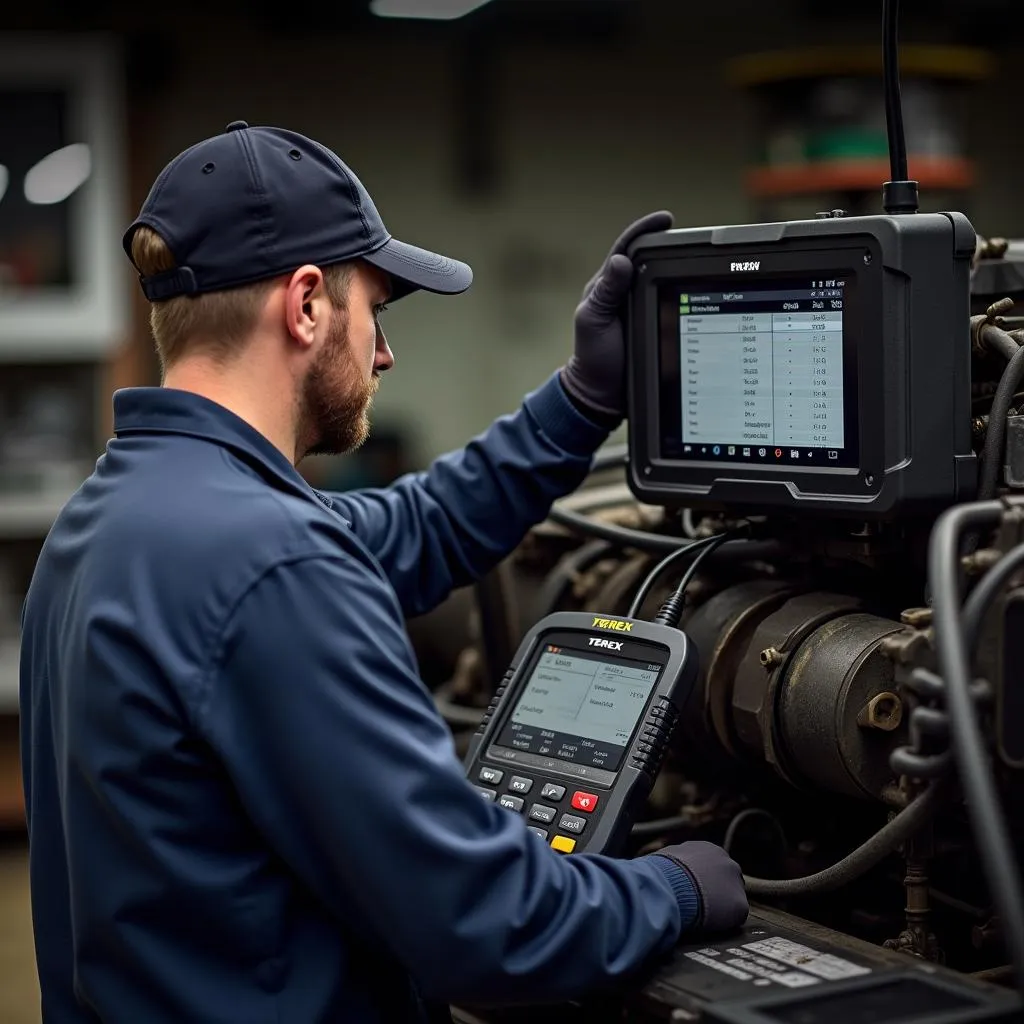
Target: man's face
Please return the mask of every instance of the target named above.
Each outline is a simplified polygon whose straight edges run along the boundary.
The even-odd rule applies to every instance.
[[[378,316],[390,291],[387,275],[367,265],[357,263],[349,288],[347,305],[333,310],[328,335],[304,380],[302,394],[301,433],[307,440],[306,454],[343,454],[360,446],[369,434],[369,409],[379,384],[379,374],[393,366],[394,360],[378,321]]]

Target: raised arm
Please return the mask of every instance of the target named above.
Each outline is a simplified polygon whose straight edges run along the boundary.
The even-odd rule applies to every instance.
[[[594,452],[609,434],[575,409],[557,375],[526,398],[517,413],[500,418],[467,446],[437,459],[426,471],[405,476],[387,488],[329,495],[340,513],[382,565],[398,595],[405,615],[416,615],[435,607],[454,589],[478,579],[516,547],[531,527],[545,518],[554,500],[575,490],[585,478]]]
[[[635,236],[671,226],[671,215],[659,212],[636,221],[618,237],[598,274],[587,285],[575,315],[575,347],[566,367],[526,399],[517,414],[502,418],[465,448],[440,458],[425,472],[410,475],[385,489],[330,495],[340,512],[384,567],[407,615],[423,614],[445,599],[452,589],[473,582],[504,558],[547,513],[555,500],[575,490],[585,478],[591,456],[625,414],[625,344],[621,314],[633,276],[633,265],[624,253]]]

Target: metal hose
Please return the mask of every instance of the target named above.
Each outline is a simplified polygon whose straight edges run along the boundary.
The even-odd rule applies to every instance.
[[[796,879],[776,880],[744,876],[746,888],[751,895],[763,897],[786,897],[818,894],[834,890],[853,881],[878,864],[918,831],[933,817],[942,802],[945,786],[941,783],[933,783],[861,846],[835,864],[814,874]]]

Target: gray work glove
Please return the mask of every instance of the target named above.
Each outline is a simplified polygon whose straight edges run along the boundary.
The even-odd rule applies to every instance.
[[[719,846],[703,841],[691,841],[658,850],[654,855],[667,857],[688,874],[699,896],[701,908],[693,929],[708,932],[729,932],[741,926],[748,916],[749,906],[740,866]]]
[[[634,275],[633,263],[624,253],[633,240],[644,234],[666,230],[672,227],[673,215],[665,210],[646,215],[627,227],[613,245],[601,269],[588,283],[575,313],[575,350],[561,374],[563,384],[576,404],[585,412],[592,412],[602,421],[623,419],[626,409],[626,361],[623,313]]]

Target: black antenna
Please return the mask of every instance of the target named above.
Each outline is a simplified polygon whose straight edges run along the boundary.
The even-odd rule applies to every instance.
[[[886,213],[891,215],[916,213],[919,209],[918,182],[908,180],[908,163],[902,111],[899,65],[898,33],[899,11],[899,0],[883,0],[883,68],[887,130],[891,180],[883,185],[883,206]]]

